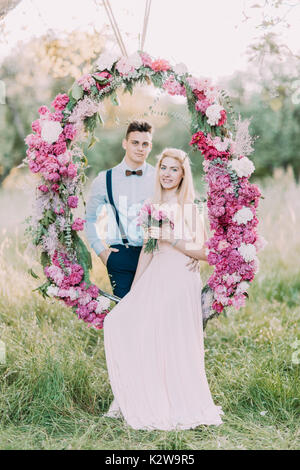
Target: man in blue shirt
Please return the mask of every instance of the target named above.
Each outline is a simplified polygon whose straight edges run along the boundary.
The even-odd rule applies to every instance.
[[[155,180],[155,168],[145,162],[152,148],[152,128],[150,124],[144,121],[133,121],[129,125],[122,145],[126,153],[120,164],[107,171],[101,171],[92,183],[90,195],[86,208],[86,222],[85,227],[87,238],[91,246],[107,268],[114,294],[121,298],[129,292],[136,270],[140,253],[143,243],[143,232],[141,227],[137,226],[137,219],[138,213],[145,200],[153,195]],[[98,235],[96,228],[97,217],[104,204],[106,206],[108,218],[108,231],[106,239],[109,248],[105,247]]]

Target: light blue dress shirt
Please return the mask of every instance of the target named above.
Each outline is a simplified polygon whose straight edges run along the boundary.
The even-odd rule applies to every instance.
[[[121,163],[112,168],[112,193],[115,205],[119,213],[119,217],[130,245],[137,246],[142,246],[143,242],[143,229],[137,225],[137,220],[138,214],[145,200],[153,196],[155,181],[155,168],[149,164],[145,162],[136,170],[142,169],[144,173],[140,176],[136,175],[125,176],[126,169],[133,171],[127,164],[124,157]],[[106,248],[99,237],[96,228],[96,224],[97,218],[104,205],[106,206],[108,221],[106,243],[110,245],[123,243],[120,231],[116,221],[114,211],[109,202],[106,187],[106,171],[101,171],[92,183],[90,193],[86,207],[85,223],[85,232],[90,245],[97,255]]]

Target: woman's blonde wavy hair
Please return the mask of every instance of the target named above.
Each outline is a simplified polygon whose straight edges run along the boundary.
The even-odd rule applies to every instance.
[[[177,197],[178,203],[181,209],[181,214],[185,214],[185,220],[192,234],[195,231],[195,241],[202,244],[204,240],[204,223],[203,216],[199,214],[198,208],[194,202],[195,198],[195,190],[189,157],[183,150],[175,148],[165,148],[157,157],[154,194],[153,199],[153,204],[163,204],[163,189],[160,182],[160,175],[159,177],[160,168],[165,157],[169,157],[173,158],[179,162],[183,171],[183,177],[177,189]],[[196,215],[196,228],[193,224],[191,219],[186,217],[185,204],[193,204]]]

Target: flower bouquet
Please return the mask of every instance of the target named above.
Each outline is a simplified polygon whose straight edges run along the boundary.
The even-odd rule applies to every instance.
[[[137,225],[142,227],[145,230],[146,234],[151,227],[161,228],[163,224],[169,224],[172,230],[174,229],[174,223],[169,214],[167,209],[162,206],[146,201],[139,212],[138,221]],[[154,238],[149,237],[146,244],[144,249],[145,253],[151,253],[158,249],[158,240]]]

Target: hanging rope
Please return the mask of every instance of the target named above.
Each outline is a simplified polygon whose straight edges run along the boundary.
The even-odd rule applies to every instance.
[[[110,0],[102,0],[102,2],[104,6],[110,22],[122,54],[123,55],[127,57],[129,57],[128,56],[122,37],[117,23],[115,18],[110,4]]]
[[[121,51],[122,55],[128,57],[128,56],[119,28],[111,7],[110,0],[102,0],[103,6],[104,6],[112,28]],[[152,0],[146,0],[143,27],[140,43],[140,50],[143,51],[146,37],[149,18],[150,14],[151,4]],[[93,1],[96,2],[96,0]]]
[[[144,46],[147,30],[149,18],[150,13],[151,5],[152,0],[146,0],[145,11],[144,18],[142,35],[141,40],[140,48],[141,52],[143,52]]]

